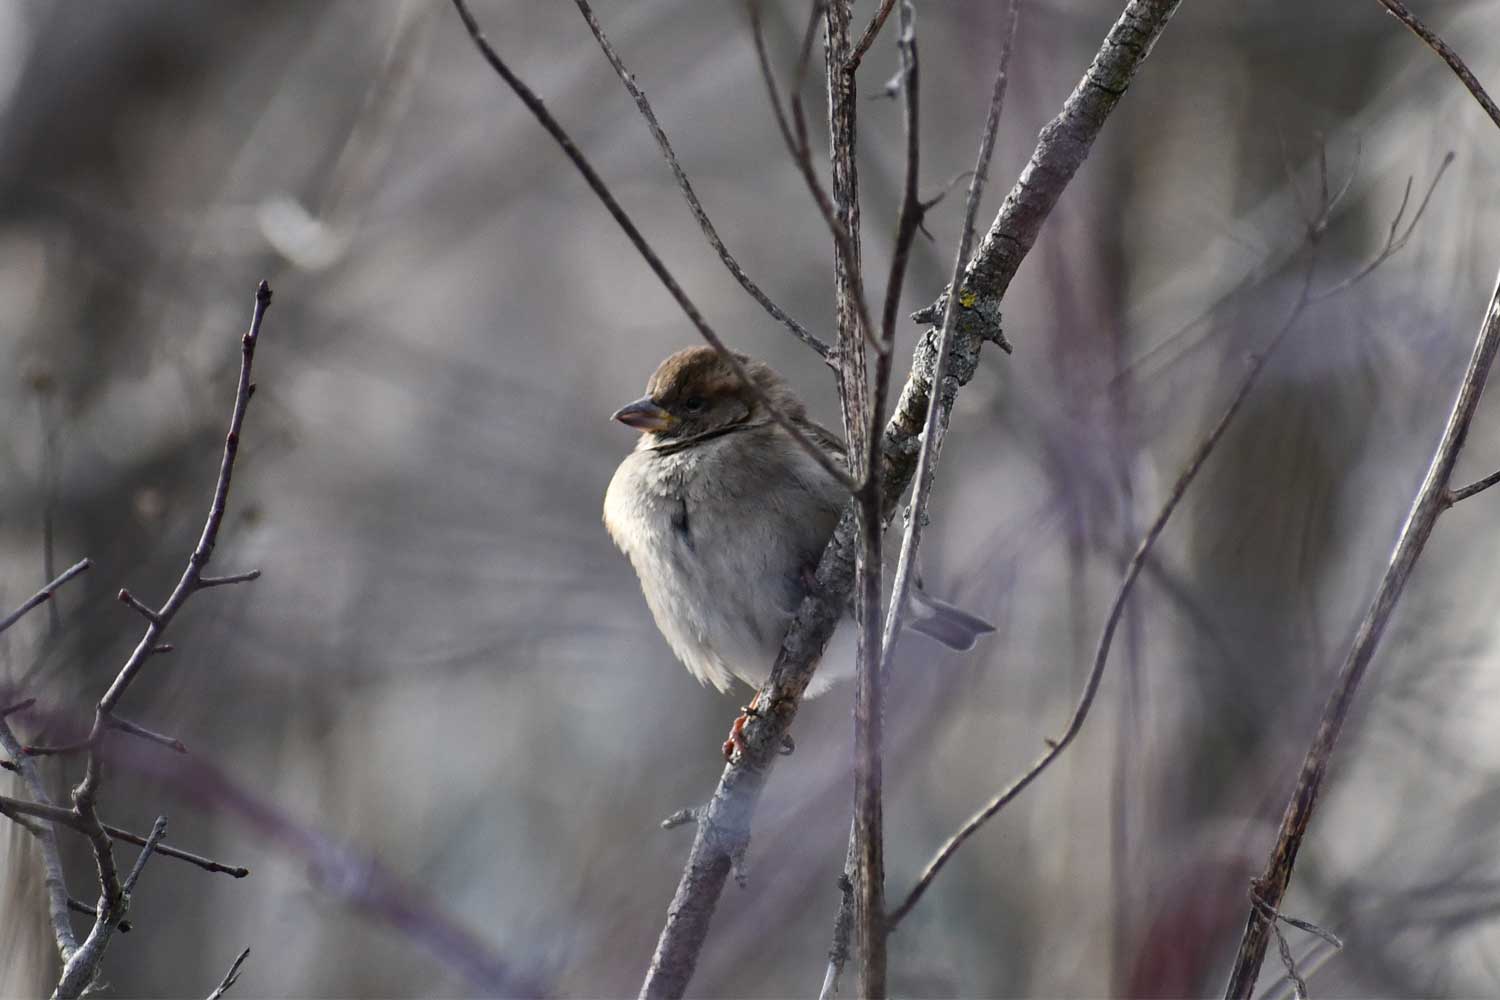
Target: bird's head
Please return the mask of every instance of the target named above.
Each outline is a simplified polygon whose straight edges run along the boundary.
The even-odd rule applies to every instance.
[[[660,445],[685,444],[770,420],[763,405],[712,347],[700,346],[680,350],[664,360],[648,381],[646,395],[614,412],[612,419],[650,435]],[[805,409],[778,373],[765,364],[740,354],[734,355],[754,383],[778,410],[793,420],[805,417]]]

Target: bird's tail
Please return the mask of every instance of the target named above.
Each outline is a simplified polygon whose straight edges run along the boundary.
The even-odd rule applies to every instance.
[[[918,586],[912,586],[906,625],[954,650],[965,651],[972,649],[980,635],[995,632],[995,627],[982,619],[929,595]]]

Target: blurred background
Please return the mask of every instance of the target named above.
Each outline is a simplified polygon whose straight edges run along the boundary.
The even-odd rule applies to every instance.
[[[0,684],[42,704],[14,722],[31,742],[75,737],[142,630],[115,591],[163,600],[202,528],[256,281],[275,288],[216,570],[263,569],[260,582],[195,596],[127,700],[126,715],[184,740],[190,756],[118,739],[101,801],[107,820],[144,831],[163,812],[174,844],[254,869],[242,881],[153,860],[103,967],[116,996],[205,994],[244,945],[254,949],[235,996],[462,996],[540,985],[569,996],[635,993],[692,836],[657,822],[708,797],[722,766],[717,747],[748,691],[719,697],[676,664],[599,520],[604,488],[633,435],[607,419],[693,331],[556,148],[475,52],[450,6],[427,1],[227,4],[13,0],[0,6],[0,605],[9,609],[78,557],[95,568],[0,639]],[[1411,178],[1407,222],[1451,149],[1456,155],[1406,246],[1362,280],[1306,309],[1169,528],[1132,602],[1093,716],[1060,763],[967,846],[892,940],[893,990],[930,996],[1179,996],[1220,991],[1259,869],[1321,705],[1437,440],[1500,262],[1500,136],[1439,60],[1371,1],[1345,4],[1184,4],[1046,228],[1005,302],[1012,357],[990,351],[955,414],[923,559],[928,586],[1000,628],[971,656],[904,640],[889,705],[888,892],[902,896],[937,844],[1062,731],[1124,563],[1187,456],[1308,282],[1328,290],[1378,257]],[[1474,996],[1500,991],[1500,732],[1494,636],[1496,492],[1444,516],[1364,686],[1285,907],[1348,943],[1310,981],[1325,996]],[[648,94],[728,246],[789,313],[832,340],[831,242],[775,133],[740,4],[601,0],[596,13]],[[643,124],[571,3],[476,2],[487,35],[568,127],[725,339],[786,371],[821,420],[838,425],[833,378],[736,286],[704,244]],[[728,887],[692,986],[704,996],[812,995],[822,978],[849,819],[850,688],[807,705],[756,819],[747,888]],[[997,53],[1001,4],[918,3],[925,193],[971,167]],[[1119,11],[1118,4],[1023,0],[1013,75],[982,219],[987,221]],[[34,847],[9,823],[0,830],[0,994],[42,995],[56,978]],[[883,282],[901,180],[900,106],[861,101],[860,163],[869,283]],[[1497,5],[1429,0],[1419,10],[1493,89],[1500,85]],[[963,205],[956,195],[930,213],[903,304],[925,306],[947,274]],[[1500,467],[1494,400],[1483,405],[1458,469],[1465,483]],[[772,58],[789,76],[806,7],[785,2],[767,14]],[[1320,201],[1320,158],[1334,192],[1353,177],[1315,254],[1304,221]],[[874,95],[897,67],[889,28],[863,65],[861,90]],[[91,858],[65,833],[73,895],[95,897]],[[1289,931],[1305,971],[1319,964],[1315,938]],[[79,762],[46,761],[59,795]]]

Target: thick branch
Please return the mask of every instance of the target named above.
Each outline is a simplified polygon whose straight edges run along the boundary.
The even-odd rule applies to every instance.
[[[856,526],[852,509],[840,522],[819,564],[814,591],[803,600],[769,679],[759,696],[760,711],[743,729],[747,750],[725,768],[713,797],[701,814],[696,836],[642,990],[642,996],[681,996],[686,990],[734,853],[746,848],[755,807],[783,735],[789,730],[814,667],[845,608],[852,587]],[[1049,212],[1086,156],[1096,136],[1178,5],[1176,0],[1131,0],[1057,120],[1045,129],[1028,166],[1002,208],[966,274],[967,293],[960,297],[951,356],[952,379],[943,381],[938,397],[946,414],[958,389],[973,377],[982,343],[997,336],[999,302]],[[935,332],[929,331],[916,348],[912,371],[884,433],[882,445],[882,502],[889,507],[910,483],[933,381],[937,350]]]

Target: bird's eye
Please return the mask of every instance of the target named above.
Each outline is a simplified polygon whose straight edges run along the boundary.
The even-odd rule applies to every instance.
[[[704,409],[705,403],[704,399],[700,397],[691,397],[684,401],[682,405],[684,410],[689,413],[696,413],[700,412]]]

